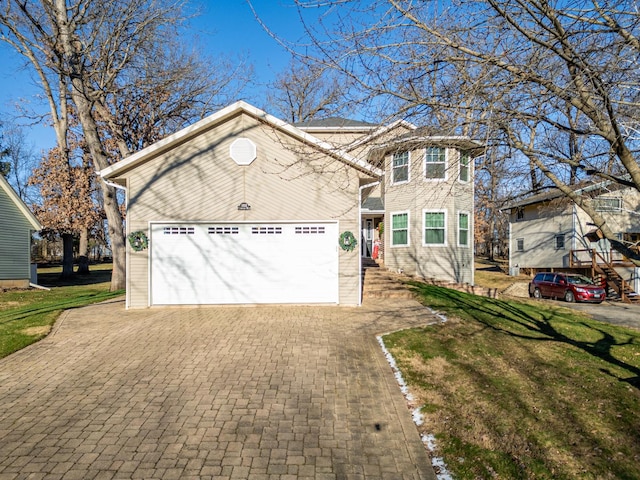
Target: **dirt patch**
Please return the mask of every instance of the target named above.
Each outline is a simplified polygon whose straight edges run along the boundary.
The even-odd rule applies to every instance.
[[[0,310],[18,307],[24,304],[24,302],[14,301],[3,301],[0,305]]]
[[[21,330],[21,331],[24,335],[33,336],[42,336],[46,335],[50,332],[51,328],[51,326],[46,325],[48,326],[43,326],[31,327]]]

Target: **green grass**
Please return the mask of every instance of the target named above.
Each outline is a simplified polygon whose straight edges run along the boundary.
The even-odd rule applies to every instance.
[[[106,300],[123,294],[123,292],[109,292],[110,265],[92,267],[93,272],[87,276],[75,276],[71,279],[63,280],[59,279],[60,268],[56,268],[39,271],[39,284],[51,287],[49,291],[36,289],[20,290],[10,290],[0,293],[0,359],[45,337],[61,313],[67,309],[80,307]]]
[[[457,479],[497,478],[548,479],[573,479],[640,478],[640,332],[594,321],[566,309],[534,303],[495,300],[415,282],[414,287],[425,304],[447,315],[449,320],[442,324],[394,333],[384,338],[425,417],[424,431],[437,435],[439,452]]]

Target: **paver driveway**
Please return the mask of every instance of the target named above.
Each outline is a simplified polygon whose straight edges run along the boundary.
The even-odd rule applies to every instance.
[[[369,478],[435,479],[432,467],[395,380],[373,334],[434,321],[417,303],[405,300],[401,302],[359,307],[230,307],[125,311],[120,300],[66,312],[47,339],[0,361],[0,479],[27,478],[97,479],[108,478],[314,478],[318,479]]]

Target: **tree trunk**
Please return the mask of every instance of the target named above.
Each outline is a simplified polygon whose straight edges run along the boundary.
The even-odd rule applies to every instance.
[[[69,233],[62,234],[63,246],[63,250],[62,269],[61,278],[68,278],[73,276],[73,235]]]
[[[70,91],[73,102],[77,109],[85,140],[90,152],[95,168],[101,170],[109,166],[109,162],[101,141],[97,124],[93,116],[93,106],[87,95],[90,83],[78,52],[80,45],[74,42],[70,31],[65,0],[55,0],[59,32],[59,39],[69,64],[71,83]],[[101,181],[100,184],[103,197],[103,207],[107,217],[108,229],[113,259],[113,266],[110,290],[114,291],[124,289],[126,272],[125,255],[125,243],[123,221],[116,197],[115,188]]]
[[[80,233],[79,245],[78,254],[78,268],[76,273],[82,275],[88,275],[90,272],[89,268],[88,247],[88,242],[89,232],[87,228],[83,228]]]

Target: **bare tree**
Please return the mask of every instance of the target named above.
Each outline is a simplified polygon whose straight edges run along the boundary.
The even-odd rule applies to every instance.
[[[533,192],[546,184],[553,184],[590,215],[594,223],[617,249],[640,264],[640,257],[621,243],[588,197],[578,194],[570,184],[581,181],[604,181],[640,190],[640,164],[636,161],[640,80],[638,58],[640,54],[640,16],[634,2],[616,0],[602,4],[594,0],[573,0],[556,4],[541,0],[492,0],[455,2],[398,0],[355,1],[318,1],[296,0],[302,18],[309,18],[308,8],[317,8],[319,14],[306,27],[316,49],[302,48],[300,54],[344,75],[359,88],[361,102],[381,104],[397,115],[424,118],[431,122],[453,121],[461,132],[472,123],[493,148],[507,148],[517,154],[509,160],[525,175]]]
[[[201,75],[205,69],[196,59],[176,47],[180,26],[185,20],[183,1],[155,0],[107,0],[100,2],[89,0],[42,0],[31,2],[9,0],[0,6],[0,25],[4,27],[0,38],[11,45],[28,60],[36,73],[48,101],[61,155],[67,151],[66,134],[68,127],[68,101],[74,104],[93,166],[97,171],[106,168],[115,158],[108,144],[115,145],[120,157],[126,156],[166,131],[157,127],[163,123],[170,128],[177,119],[193,120],[193,116],[202,116],[215,106],[213,101],[219,91],[216,86],[228,86],[234,72],[228,69],[217,75]],[[114,187],[102,182],[101,187],[114,261],[111,290],[123,289],[125,285],[125,245],[123,219]],[[132,134],[126,110],[132,103],[122,97],[151,99],[150,93],[161,87],[172,93],[154,113],[155,118],[146,117],[145,121],[155,121],[154,134],[145,140],[144,123],[137,123],[138,133]],[[185,109],[172,109],[171,99],[175,100],[180,94],[196,96],[200,102]],[[168,58],[171,54],[174,61],[169,68]]]
[[[35,194],[27,183],[32,170],[37,164],[37,158],[23,131],[19,126],[3,124],[2,138],[0,141],[0,161],[6,165],[5,177],[15,190],[23,201],[31,204],[35,199]]]
[[[320,119],[339,115],[345,111],[344,97],[345,87],[341,83],[334,70],[325,68],[317,64],[307,64],[299,61],[294,57],[289,65],[288,69],[280,73],[274,82],[270,84],[267,96],[267,100],[271,109],[285,119],[293,123],[300,123],[315,119]]]

